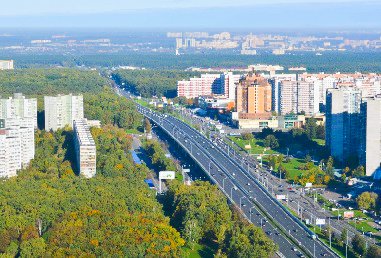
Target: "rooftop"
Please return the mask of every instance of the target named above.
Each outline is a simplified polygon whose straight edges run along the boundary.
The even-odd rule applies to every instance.
[[[91,134],[89,126],[88,127],[87,122],[84,118],[83,120],[78,120],[74,121],[74,126],[77,138],[80,143],[81,146],[95,146],[95,143]]]

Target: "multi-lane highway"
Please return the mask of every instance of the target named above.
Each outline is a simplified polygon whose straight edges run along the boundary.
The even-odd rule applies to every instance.
[[[137,110],[146,116],[163,129],[183,147],[208,174],[212,181],[214,181],[220,188],[242,211],[246,218],[258,226],[262,226],[269,237],[273,239],[279,246],[280,252],[286,257],[297,257],[303,256],[302,252],[311,257],[317,257],[323,255],[327,257],[338,257],[322,243],[318,240],[314,239],[315,235],[310,231],[291,214],[260,185],[251,173],[256,169],[245,163],[243,167],[221,150],[213,143],[207,139],[197,131],[185,123],[171,116],[159,114],[139,105]]]
[[[244,162],[239,164],[227,154],[224,150],[219,148],[217,143],[213,143],[187,124],[171,116],[157,113],[138,104],[137,107],[138,111],[147,117],[165,131],[193,158],[208,175],[213,182],[221,189],[231,202],[238,206],[246,218],[257,226],[262,227],[266,233],[279,247],[278,255],[282,257],[305,257],[306,255],[312,257],[339,257],[327,248],[323,243],[316,239],[314,234],[309,230],[296,218],[290,213],[275,199],[266,190],[255,178],[252,174],[257,170],[248,163]],[[129,94],[122,90],[118,93],[129,98]]]

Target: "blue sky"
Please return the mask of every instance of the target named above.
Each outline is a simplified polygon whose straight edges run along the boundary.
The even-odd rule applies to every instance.
[[[0,13],[0,27],[109,27],[216,27],[220,28],[229,27],[245,28],[268,27],[302,27],[309,28],[328,27],[332,28],[339,27],[370,28],[381,27],[381,22],[378,17],[381,12],[381,0],[375,0],[9,0],[1,4]]]

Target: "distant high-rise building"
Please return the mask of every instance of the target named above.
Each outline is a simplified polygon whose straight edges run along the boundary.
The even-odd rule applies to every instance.
[[[236,89],[236,111],[239,113],[258,114],[262,114],[271,111],[271,100],[272,102],[271,93],[271,87],[267,80],[261,76],[255,75],[250,75],[240,81]]]
[[[92,136],[86,119],[74,120],[74,140],[76,156],[77,166],[80,174],[87,178],[90,178],[96,175],[96,146]]]
[[[304,112],[308,115],[313,115],[319,112],[319,88],[313,83],[302,81],[294,81],[287,80],[280,82],[280,94],[279,92],[280,100],[280,112],[282,115],[292,113],[299,113]]]
[[[33,118],[33,127],[37,129],[37,99],[35,98],[28,99],[20,93],[15,93],[14,96],[7,99],[0,99],[0,118],[6,119],[25,118]]]
[[[381,98],[372,98],[370,99],[365,99],[361,105],[360,125],[360,129],[357,133],[360,135],[359,154],[359,163],[365,167],[366,175],[368,176],[372,176],[376,179],[381,179],[381,169],[380,165],[381,161]]]
[[[239,75],[234,75],[231,73],[225,73],[223,74],[202,74],[200,78],[191,78],[187,82],[186,80],[178,81],[177,92],[179,97],[194,98],[201,96],[209,96],[213,94],[223,95],[227,98],[232,100],[235,99],[235,86],[238,82],[240,77]]]
[[[272,110],[280,114],[281,113],[280,106],[280,99],[281,89],[280,91],[282,81],[295,81],[296,79],[296,74],[278,74],[271,76],[271,78],[269,80],[270,85],[271,83],[272,93]]]
[[[349,159],[358,156],[359,135],[359,119],[361,99],[361,91],[351,88],[344,88],[340,89],[329,89],[327,93],[326,102],[326,145],[330,151],[331,155],[341,162],[344,162]]]
[[[73,120],[80,120],[84,118],[83,97],[82,95],[74,96],[71,94],[69,95],[59,95],[55,97],[49,96],[44,96],[45,118],[45,130],[47,131],[51,130],[56,131],[57,129],[64,128],[66,125],[73,126]]]
[[[14,61],[12,60],[0,60],[0,70],[13,70],[14,68]]]

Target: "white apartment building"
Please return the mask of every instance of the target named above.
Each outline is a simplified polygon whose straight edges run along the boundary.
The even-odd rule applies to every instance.
[[[286,80],[287,81],[295,81],[296,79],[296,74],[276,74],[278,75],[273,75],[269,80],[270,85],[271,83],[272,91],[272,108],[274,112],[280,113],[280,92],[281,82]]]
[[[33,127],[37,130],[37,99],[35,98],[28,99],[20,93],[15,93],[13,97],[9,97],[8,99],[0,99],[0,119],[23,118],[33,118]]]
[[[319,88],[313,83],[302,81],[294,81],[287,80],[280,82],[280,91],[279,95],[280,103],[280,113],[283,115],[291,113],[299,113],[304,111],[306,115],[313,115],[319,113]]]
[[[194,98],[201,96],[209,96],[212,94],[216,94],[223,95],[227,98],[231,100],[235,100],[235,89],[236,85],[241,77],[240,75],[234,75],[230,71],[229,73],[217,74],[202,74],[200,78],[191,78],[187,82],[186,80],[178,81],[177,92],[179,97]]]
[[[9,119],[0,119],[0,178],[7,178],[12,177],[17,175],[17,171],[23,167],[29,164],[30,160],[34,158],[35,153],[34,130],[34,123],[32,118],[11,118]]]
[[[49,96],[44,96],[45,118],[45,130],[47,131],[51,130],[55,131],[68,125],[73,127],[73,120],[80,120],[84,118],[83,97],[82,95],[75,96],[71,94],[67,95]]]
[[[224,92],[220,94],[224,94],[227,99],[234,101],[236,97],[236,86],[239,81],[241,77],[241,75],[235,75],[231,72],[226,72],[228,73],[221,74],[220,79],[221,77],[221,84],[224,84],[220,86],[224,88]]]
[[[79,120],[74,120],[74,140],[76,156],[77,166],[79,173],[85,177],[90,178],[96,175],[96,146],[92,136],[88,125],[86,119],[81,119]]]
[[[13,70],[14,68],[14,61],[12,60],[0,60],[0,70]]]
[[[364,166],[367,176],[372,176],[376,179],[381,179],[381,169],[380,165],[381,161],[381,98],[373,98],[369,99],[364,99],[361,105],[360,126],[360,130],[359,158],[360,164]]]

